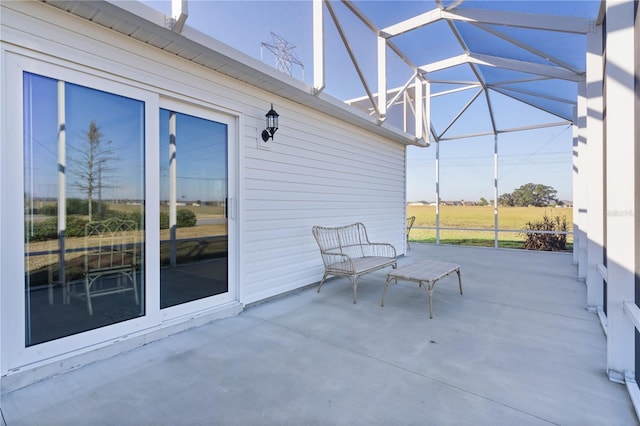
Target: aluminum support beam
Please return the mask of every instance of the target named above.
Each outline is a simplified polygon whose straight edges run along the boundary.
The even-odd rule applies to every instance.
[[[588,171],[587,222],[587,274],[586,278],[587,292],[587,304],[589,311],[594,312],[603,307],[603,279],[598,269],[603,263],[604,231],[604,156],[603,133],[603,64],[602,25],[598,25],[595,32],[587,34],[586,81],[587,114],[586,118],[587,154],[586,167]]]
[[[173,26],[172,31],[177,33],[181,33],[188,17],[188,0],[172,0],[172,12]]]
[[[64,281],[66,275],[65,270],[65,251],[66,213],[66,112],[65,81],[59,80],[57,86],[58,120],[58,141],[57,145],[58,151],[58,173],[57,178],[58,192],[57,196],[58,230],[58,267],[59,281]],[[68,304],[68,299],[63,301]]]
[[[573,121],[572,132],[573,138],[572,147],[572,186],[573,208],[572,206],[573,214],[573,231],[574,239],[572,257],[573,263],[577,265],[580,241],[579,235],[580,229],[578,220],[579,214],[578,215],[579,197],[579,175],[578,177],[579,169],[579,164],[578,159],[579,155],[578,132],[576,124],[578,120],[578,113],[577,106],[573,108]]]
[[[420,70],[427,73],[431,73],[437,71],[468,63],[469,59],[469,54],[461,54],[456,56],[452,57],[439,61],[424,65],[419,67]]]
[[[326,4],[327,8],[345,48],[363,87],[369,98],[372,106],[375,110],[376,116],[379,120],[381,117],[380,112],[374,96],[370,89],[363,72],[359,64],[352,48],[348,40],[345,32],[332,6],[327,2]]]
[[[499,162],[498,149],[498,137],[497,133],[494,137],[494,248],[497,249],[499,248],[499,235],[498,231],[499,227],[499,215],[498,217],[499,209],[499,193],[498,166]]]
[[[415,93],[414,97],[415,107],[415,136],[418,138],[422,138],[424,133],[423,130],[424,96],[424,83],[422,80],[420,75],[417,75],[415,79],[415,85],[414,89]]]
[[[386,117],[387,111],[387,69],[386,40],[381,37],[377,37],[378,60],[378,107],[381,120]]]
[[[547,53],[535,48],[526,43],[524,43],[511,36],[486,25],[480,24],[475,24],[475,26],[508,42],[523,49],[528,51],[533,54],[560,67],[567,69],[575,73],[579,73],[580,71],[568,63]]]
[[[171,110],[169,118],[169,190],[169,218],[170,240],[170,266],[176,266],[177,262],[177,246],[177,233],[176,235],[177,227],[177,168],[176,161],[177,151],[176,147],[177,131],[176,113]]]
[[[431,115],[431,83],[428,81],[424,81],[424,103],[423,126],[423,131],[422,136],[427,147],[430,144],[429,139],[429,131],[431,127],[431,123],[430,119]]]
[[[511,59],[488,55],[476,54],[471,53],[467,62],[488,66],[495,67],[533,74],[551,77],[571,81],[581,81],[582,75],[563,68],[530,62]]]
[[[500,10],[493,10],[465,8],[451,11],[443,11],[441,17],[445,19],[514,27],[580,34],[585,34],[593,30],[594,26],[594,22],[585,18],[562,16],[515,12]]]
[[[314,90],[315,94],[321,93],[325,86],[325,73],[324,36],[323,17],[324,15],[323,0],[313,0],[313,26],[312,30],[313,34],[313,59],[314,81]]]
[[[468,63],[501,68],[532,74],[548,77],[571,81],[579,81],[583,79],[582,74],[578,74],[563,68],[530,62],[511,59],[488,55],[469,53],[471,54],[463,54],[428,64],[420,66],[419,69],[424,72],[430,73]]]
[[[636,157],[634,103],[634,57],[638,54],[634,32],[634,0],[607,2],[606,17],[606,64],[605,71],[606,103],[605,155],[606,159],[606,239],[605,244],[607,256],[607,370],[610,380],[624,382],[627,373],[635,371],[635,326],[623,310],[623,303],[635,300],[635,274],[636,240],[639,236],[634,217],[638,214],[635,210],[640,188],[635,176],[638,162]]]
[[[512,12],[507,11],[474,9],[466,8],[462,9],[446,10],[435,9],[384,28],[382,32],[385,37],[390,38],[444,19],[455,21],[463,21],[523,28],[546,30],[579,34],[585,34],[593,30],[594,22],[585,18]]]
[[[430,11],[403,21],[385,28],[381,30],[382,35],[387,38],[393,37],[438,21],[442,19],[442,9],[435,9]]]
[[[435,175],[436,197],[436,245],[440,245],[440,203],[441,199],[440,194],[440,143],[436,140],[435,167]]]
[[[588,243],[587,236],[588,229],[587,222],[587,205],[588,185],[590,174],[587,168],[587,157],[586,118],[587,113],[586,82],[580,82],[578,86],[577,121],[573,123],[577,128],[577,148],[578,152],[577,163],[578,170],[577,175],[577,189],[574,193],[574,210],[577,214],[574,218],[579,227],[578,234],[574,233],[574,240],[579,238],[578,253],[578,276],[580,280],[586,280],[587,270],[587,247]]]

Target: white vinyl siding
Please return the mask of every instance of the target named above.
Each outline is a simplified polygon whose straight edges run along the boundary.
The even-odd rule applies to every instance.
[[[230,193],[230,257],[237,263],[229,286],[237,286],[237,302],[247,304],[317,282],[322,276],[322,262],[311,232],[312,225],[341,225],[360,221],[366,224],[371,241],[393,243],[400,255],[404,250],[405,198],[405,146],[254,86],[244,83],[41,2],[3,2],[0,6],[2,15],[2,40],[0,45],[2,85],[0,93],[7,94],[7,57],[18,58],[46,69],[54,68],[64,71],[51,77],[65,79],[67,74],[73,74],[73,82],[91,87],[96,80],[103,86],[131,87],[132,96],[146,99],[148,121],[146,155],[152,169],[158,171],[157,120],[149,117],[159,114],[159,106],[166,100],[230,117],[237,126],[235,139],[230,141],[238,153],[229,170],[229,180],[235,180],[237,189]],[[124,322],[105,332],[101,329],[52,343],[42,356],[33,351],[30,359],[13,356],[18,351],[6,347],[24,338],[9,325],[24,320],[11,306],[25,306],[19,292],[7,290],[23,277],[21,271],[11,272],[23,253],[16,253],[10,265],[4,255],[0,260],[0,302],[2,306],[2,374],[67,358],[92,348],[105,347],[115,341],[137,338],[183,321],[197,323],[197,316],[213,306],[193,305],[193,313],[182,313],[179,318],[163,318],[157,310],[138,321]],[[20,233],[9,228],[22,220],[23,211],[4,185],[1,195],[3,254],[7,247],[21,247],[23,243]],[[148,226],[156,226],[158,212],[157,173],[153,171],[147,178]],[[263,145],[259,136],[265,125],[264,115],[272,103],[280,116],[280,128],[273,139]],[[147,276],[147,302],[153,304],[159,299],[159,274],[149,269]],[[4,135],[22,135],[22,122],[8,120],[4,113],[0,126]],[[21,181],[22,170],[16,165],[2,170],[2,182]],[[2,97],[3,110],[16,109]],[[158,241],[147,241],[149,249],[157,250]],[[9,148],[2,149],[21,149],[21,141]],[[159,235],[156,229],[149,237]]]
[[[281,128],[269,144],[271,149],[256,149],[255,142],[248,141],[245,147],[243,218],[243,250],[244,302],[248,303],[321,280],[323,270],[321,259],[310,230],[315,225],[344,225],[355,222],[364,222],[372,241],[393,243],[399,254],[404,251],[405,151],[403,146],[386,141],[348,125],[306,109],[290,110],[278,106]]]

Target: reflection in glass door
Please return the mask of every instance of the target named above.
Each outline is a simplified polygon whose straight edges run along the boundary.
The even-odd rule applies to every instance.
[[[24,110],[24,173],[25,332],[25,345],[30,346],[144,316],[145,272],[144,246],[145,242],[144,213],[145,200],[144,183],[144,105],[142,101],[26,72],[23,76]]]
[[[225,124],[161,108],[160,115],[160,262],[161,266],[160,283],[160,307],[165,308],[228,292],[228,228],[226,216],[227,184],[227,148],[228,130]]]

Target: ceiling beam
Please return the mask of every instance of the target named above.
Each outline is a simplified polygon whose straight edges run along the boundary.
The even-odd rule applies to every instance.
[[[535,55],[540,57],[556,65],[576,73],[582,72],[569,64],[557,58],[518,40],[502,32],[483,24],[474,24],[475,26],[500,38]]]
[[[378,120],[381,118],[380,110],[368,85],[365,77],[347,38],[344,30],[330,2],[325,2],[326,6],[337,30],[345,47],[363,87],[376,113]]]
[[[572,100],[549,95],[542,94],[540,93],[513,87],[506,87],[489,85],[489,87],[493,89],[502,93],[507,92],[519,93],[521,94],[538,98],[571,105],[577,105],[576,99]]]
[[[461,54],[456,56],[452,57],[446,59],[421,66],[418,68],[423,72],[430,73],[457,66],[468,63],[469,61],[469,54]]]
[[[552,110],[543,106],[539,105],[521,97],[517,96],[517,94],[501,88],[491,88],[496,92],[537,109],[538,109],[547,113],[563,119],[568,121],[572,121],[572,117],[565,116],[558,112]]]
[[[443,19],[498,25],[513,27],[580,34],[585,34],[595,29],[595,22],[589,19],[570,16],[546,15],[541,14],[523,13],[499,10],[490,10],[466,8],[461,8],[454,10],[444,10],[440,13]]]
[[[571,121],[561,121],[559,122],[548,123],[526,126],[518,127],[502,129],[497,131],[497,134],[509,133],[539,129],[552,127],[565,126],[572,125]],[[479,132],[445,137],[441,137],[438,141],[446,141],[476,137],[495,135],[492,131],[487,131],[485,132]]]
[[[400,22],[382,29],[380,36],[387,38],[393,37],[438,21],[442,19],[442,10],[438,8]]]
[[[584,78],[584,74],[579,74],[559,67],[511,59],[488,55],[478,54],[469,54],[468,61],[476,64],[512,70],[526,73],[546,76],[559,79],[577,82]]]
[[[473,8],[443,9],[438,8],[384,28],[380,30],[380,36],[386,38],[394,37],[444,19],[449,20],[498,25],[513,27],[580,34],[585,34],[594,30],[595,22],[589,19],[570,16],[547,15],[494,10],[472,9]]]
[[[570,81],[579,81],[583,79],[585,75],[572,72],[563,68],[547,65],[499,57],[495,56],[471,53],[469,54],[463,54],[421,66],[419,68],[422,72],[431,73],[456,66],[468,63],[506,69],[525,73],[538,75]]]

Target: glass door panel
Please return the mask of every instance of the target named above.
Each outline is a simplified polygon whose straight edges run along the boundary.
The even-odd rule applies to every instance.
[[[227,150],[228,130],[225,124],[161,108],[160,115],[160,229],[160,262],[161,266],[160,307],[165,308],[228,292],[228,231],[226,204],[228,195],[227,174]]]
[[[30,73],[23,73],[24,111],[25,291],[25,345],[29,346],[128,320],[144,315],[144,201],[144,102]]]

